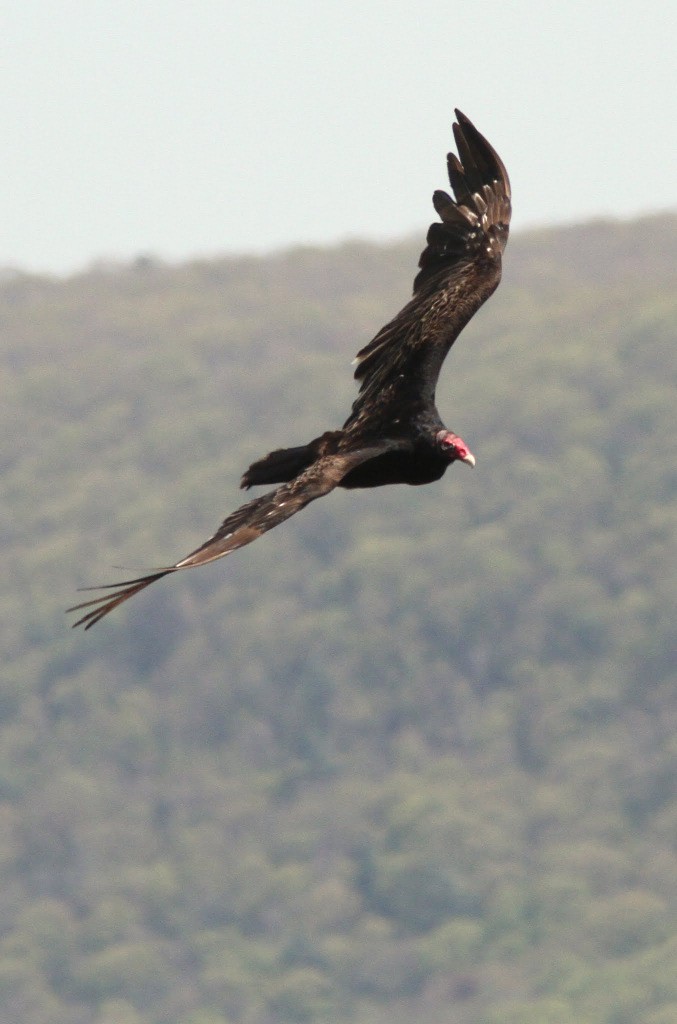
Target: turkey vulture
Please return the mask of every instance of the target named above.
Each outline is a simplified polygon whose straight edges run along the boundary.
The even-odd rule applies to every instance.
[[[499,156],[466,116],[456,109],[457,122],[452,125],[459,156],[448,154],[448,175],[455,198],[436,190],[432,201],[440,220],[430,226],[410,301],[357,355],[355,376],[362,384],[343,429],[328,431],[304,446],[275,450],[249,467],[240,485],[280,484],[275,489],[250,501],[228,516],[213,536],[182,560],[144,576],[105,587],[84,588],[114,590],[68,610],[91,609],[74,623],[89,628],[122,603],[168,573],[209,563],[251,542],[336,487],[359,488],[401,483],[420,485],[440,479],[449,465],[458,460],[474,466],[475,458],[461,438],[444,426],[435,405],[435,389],[442,363],[459,333],[500,283],[502,254],[507,242],[511,209],[509,177]]]

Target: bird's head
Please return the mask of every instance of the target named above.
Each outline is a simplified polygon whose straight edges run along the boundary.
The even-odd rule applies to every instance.
[[[457,461],[461,461],[473,467],[475,466],[476,462],[475,458],[466,444],[459,436],[448,430],[442,429],[435,434],[436,443],[440,450],[450,462]]]

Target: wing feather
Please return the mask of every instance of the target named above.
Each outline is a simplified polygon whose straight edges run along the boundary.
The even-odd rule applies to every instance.
[[[419,262],[420,271],[414,285],[415,291],[419,290],[433,277],[453,263],[459,252],[464,255],[460,258],[482,261],[488,256],[500,265],[500,258],[507,243],[511,213],[511,190],[508,174],[502,161],[494,149],[463,113],[456,109],[457,122],[452,126],[459,155],[448,154],[447,162],[449,177],[455,200],[443,193],[445,200],[432,201],[442,220],[442,231],[428,237],[428,246],[423,250]],[[449,211],[455,207],[463,219],[453,218]]]
[[[419,263],[420,271],[415,280],[413,299],[357,354],[355,377],[363,383],[348,423],[369,417],[373,403],[399,404],[414,392],[425,401],[433,398],[438,375],[445,357],[456,338],[477,310],[496,288],[501,277],[501,257],[507,243],[511,211],[510,181],[500,157],[464,114],[456,109],[457,121],[453,128],[459,155],[448,154],[449,179],[455,198],[438,189],[433,195],[433,204],[441,220],[431,224]]]
[[[318,460],[292,481],[248,502],[229,515],[214,534],[194,551],[173,565],[160,568],[147,575],[114,584],[83,588],[87,590],[114,590],[113,594],[107,593],[69,608],[68,612],[90,609],[72,625],[89,629],[118,606],[164,576],[186,568],[198,567],[225,556],[248,544],[288,519],[314,500],[328,493],[337,486],[346,474],[360,464],[396,446],[394,442],[385,440],[379,444],[350,452],[328,455]]]

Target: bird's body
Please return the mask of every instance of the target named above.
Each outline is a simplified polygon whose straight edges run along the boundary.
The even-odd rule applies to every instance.
[[[390,445],[376,446],[373,455],[347,472],[336,485],[348,489],[373,487],[399,483],[418,485],[439,480],[449,464],[449,458],[429,439],[445,429],[440,420],[429,433],[421,423],[417,436],[410,431],[399,433],[395,424],[389,434]],[[290,481],[321,459],[335,457],[375,446],[367,438],[361,439],[359,429],[326,432],[305,446],[275,451],[250,467],[243,476],[241,486],[246,487]]]
[[[509,179],[500,158],[464,115],[456,111],[458,121],[453,127],[460,158],[448,155],[448,169],[455,200],[443,192],[434,192],[433,203],[442,221],[431,224],[420,260],[412,300],[357,354],[355,376],[362,386],[342,429],[328,431],[305,445],[273,451],[247,469],[240,486],[279,484],[275,490],[254,499],[231,514],[212,537],[181,561],[140,578],[112,585],[114,592],[83,603],[69,610],[91,608],[74,625],[92,626],[111,610],[164,575],[210,562],[244,546],[336,487],[363,488],[399,483],[419,485],[438,480],[453,461],[476,462],[462,439],[444,426],[435,405],[435,391],[440,369],[451,346],[467,322],[498,286],[501,274],[501,257],[507,241],[511,208]]]

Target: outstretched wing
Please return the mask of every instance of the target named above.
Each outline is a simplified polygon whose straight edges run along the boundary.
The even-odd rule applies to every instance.
[[[226,518],[214,535],[194,551],[174,565],[164,567],[142,577],[99,587],[82,588],[88,590],[110,590],[114,591],[70,607],[67,612],[90,608],[73,626],[83,625],[87,630],[118,606],[156,581],[167,575],[183,569],[197,567],[225,556],[251,542],[288,519],[312,501],[330,492],[351,469],[394,446],[391,442],[385,441],[381,444],[351,452],[329,455],[320,459],[292,481],[243,505]]]
[[[369,414],[370,403],[406,401],[406,393],[418,393],[426,400],[434,400],[435,387],[444,358],[461,330],[498,285],[501,275],[501,257],[507,243],[511,210],[509,178],[500,157],[464,114],[456,109],[457,122],[452,125],[459,154],[448,154],[448,173],[455,199],[442,191],[434,192],[433,203],[441,219],[430,226],[425,247],[419,261],[420,271],[415,280],[413,299],[357,355],[355,377],[363,382],[349,422]]]

